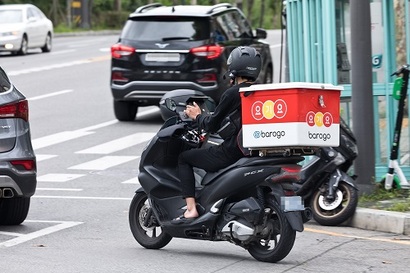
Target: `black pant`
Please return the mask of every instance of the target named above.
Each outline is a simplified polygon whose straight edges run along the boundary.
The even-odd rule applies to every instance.
[[[179,159],[179,177],[181,181],[182,187],[182,195],[184,198],[191,197],[195,197],[195,180],[193,171],[193,167],[203,169],[207,172],[215,172],[232,164],[240,158],[233,157],[219,156],[217,151],[212,149],[219,149],[222,147],[218,146],[207,149],[194,149],[185,151],[180,154]]]

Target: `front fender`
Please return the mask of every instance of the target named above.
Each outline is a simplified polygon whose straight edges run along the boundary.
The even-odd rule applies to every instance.
[[[341,180],[342,181],[346,183],[357,190],[358,190],[357,186],[355,184],[355,180],[350,176],[344,172],[338,169],[336,169],[331,175],[330,177],[329,184],[330,187],[337,188]]]
[[[140,187],[134,192],[137,193],[145,193],[144,189],[141,187]]]

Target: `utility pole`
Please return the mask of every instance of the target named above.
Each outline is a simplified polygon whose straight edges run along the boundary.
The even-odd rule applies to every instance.
[[[372,60],[371,56],[372,52],[371,39],[371,28],[370,5],[369,1],[357,0],[350,0],[351,31],[351,37],[352,59],[351,63],[352,87],[352,104],[353,126],[353,131],[357,139],[359,155],[354,164],[355,172],[358,176],[357,183],[361,193],[370,193],[374,188],[373,183],[375,176],[375,155],[374,126],[372,80]]]

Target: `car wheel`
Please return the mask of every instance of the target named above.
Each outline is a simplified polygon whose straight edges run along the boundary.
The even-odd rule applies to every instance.
[[[28,40],[26,35],[24,35],[22,39],[20,50],[16,53],[19,55],[26,55],[28,50]]]
[[[41,48],[42,52],[50,52],[52,48],[52,38],[50,33],[48,33],[46,38],[44,46]]]
[[[18,225],[22,223],[26,218],[29,210],[30,202],[30,197],[22,197],[20,198],[0,199],[0,225]]]
[[[135,120],[135,117],[138,109],[138,105],[132,102],[116,101],[114,101],[114,111],[116,118],[120,121],[131,121]]]

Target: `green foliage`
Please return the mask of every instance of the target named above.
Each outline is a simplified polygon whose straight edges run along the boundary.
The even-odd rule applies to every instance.
[[[384,210],[402,212],[406,212],[410,211],[410,198],[409,191],[405,190],[392,189],[388,191],[382,187],[378,187],[370,194],[363,194],[359,199],[359,206],[361,207]]]

